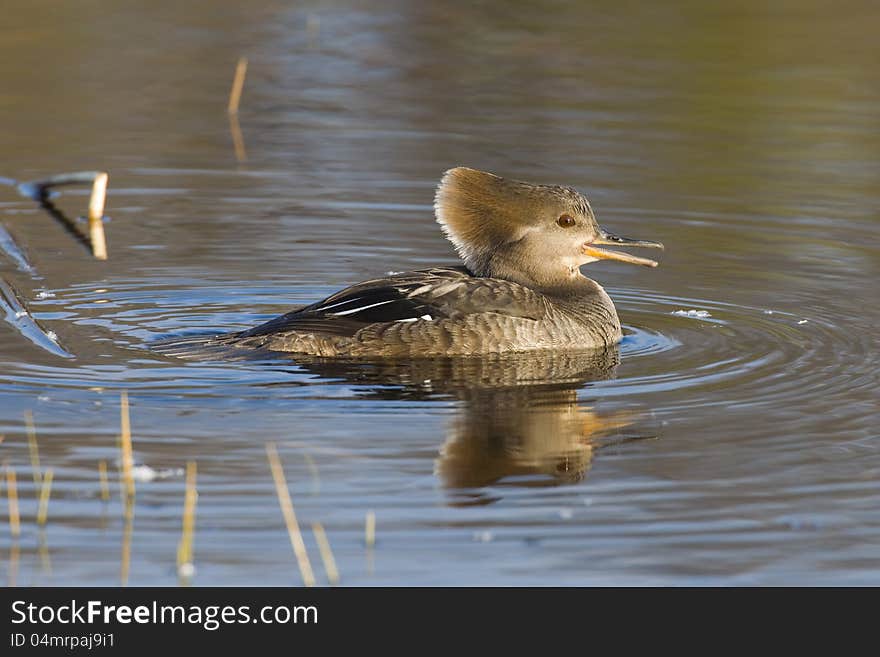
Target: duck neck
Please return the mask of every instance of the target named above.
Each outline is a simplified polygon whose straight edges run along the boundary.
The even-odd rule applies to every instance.
[[[482,253],[470,263],[469,267],[475,275],[506,280],[514,282],[549,295],[577,295],[587,291],[592,282],[581,274],[575,262],[556,261],[552,262],[529,253],[515,243],[497,248],[492,253]]]
[[[470,269],[475,275],[506,280],[514,282],[539,292],[553,299],[578,301],[596,295],[607,297],[602,288],[592,280],[582,275],[575,262],[570,264],[563,262],[551,264],[536,258],[521,258],[509,253],[497,253]]]
[[[583,325],[603,334],[608,332],[619,333],[620,329],[619,319],[613,302],[602,286],[593,280],[583,275],[576,266],[571,271],[561,267],[559,276],[548,276],[546,271],[542,270],[533,273],[520,267],[513,267],[503,259],[493,259],[487,271],[486,276],[512,281],[530,288],[546,296],[554,306]]]

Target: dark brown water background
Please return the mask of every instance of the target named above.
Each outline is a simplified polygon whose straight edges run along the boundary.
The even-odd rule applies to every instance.
[[[44,2],[6,0],[0,30],[0,175],[26,181],[65,171],[108,170],[108,262],[96,261],[35,203],[0,185],[0,220],[34,270],[0,250],[0,275],[21,292],[33,315],[75,358],[63,359],[30,342],[10,321],[0,325],[0,456],[18,475],[23,534],[15,541],[0,527],[0,561],[10,584],[120,584],[123,544],[130,544],[128,584],[175,584],[186,460],[199,463],[194,584],[298,584],[300,580],[266,461],[265,442],[276,441],[319,582],[325,582],[310,523],[323,523],[345,584],[880,584],[880,414],[878,410],[880,295],[880,8],[871,2],[436,2]],[[608,262],[586,268],[613,296],[627,331],[616,368],[560,357],[465,363],[321,364],[280,357],[231,362],[182,362],[155,355],[145,345],[162,336],[243,328],[376,274],[456,261],[432,217],[433,188],[446,167],[469,165],[530,181],[573,185],[588,195],[601,222],[615,232],[667,244],[656,271]],[[152,469],[138,482],[132,531],[126,540],[116,470],[121,389],[130,393],[135,459]],[[24,412],[33,412],[42,466],[55,470],[48,526],[39,531]],[[247,159],[236,155],[225,109],[234,65],[241,54],[250,59],[239,119]],[[68,189],[56,202],[72,218],[85,212],[87,189]],[[110,463],[112,501],[99,500],[98,461]],[[376,513],[376,547],[364,546],[365,515]]]

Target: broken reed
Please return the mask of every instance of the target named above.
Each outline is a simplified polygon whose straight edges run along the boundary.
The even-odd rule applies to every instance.
[[[41,526],[45,525],[47,520],[48,508],[53,478],[53,468],[48,468],[42,478],[42,486],[40,492],[37,520],[37,524]]]
[[[321,522],[313,522],[312,527],[328,580],[331,585],[337,584],[339,580],[339,574],[329,542]]]
[[[105,460],[101,460],[98,465],[99,474],[100,494],[102,501],[106,502],[110,500],[110,494],[107,471],[107,465]]]
[[[266,443],[266,450],[276,489],[277,494],[288,531],[290,540],[301,574],[305,586],[314,586],[315,579],[296,517],[286,481],[276,448],[273,443]]]
[[[41,482],[41,474],[39,452],[33,416],[31,410],[25,410],[24,414],[29,452],[32,470],[32,474],[35,487],[39,487]]]
[[[236,158],[238,162],[247,162],[247,155],[243,137],[238,119],[238,112],[244,83],[247,70],[248,61],[246,57],[241,57],[238,61],[235,72],[227,108],[229,119],[230,131],[233,141],[233,145]]]
[[[182,533],[177,552],[177,565],[179,574],[185,566],[191,566],[193,562],[193,552],[195,517],[195,513],[197,498],[196,480],[197,474],[197,466],[195,461],[187,461],[184,506],[182,525]]]
[[[368,548],[372,548],[375,543],[375,526],[376,522],[375,517],[375,512],[371,510],[367,512],[365,520],[365,543]]]
[[[133,471],[133,459],[129,407],[127,391],[122,391],[120,395],[120,427],[119,443],[121,455],[123,515],[124,519],[123,537],[120,570],[120,586],[127,586],[129,577],[131,560],[131,547],[133,527],[135,486]]]
[[[107,251],[103,220],[108,176],[107,172],[98,172],[94,179],[88,209],[88,218],[90,242],[95,259],[107,260]]]
[[[240,57],[237,64],[229,99],[227,110],[230,115],[236,115],[238,111],[247,70],[248,62],[247,57]]]
[[[80,242],[89,247],[94,258],[102,260],[107,260],[107,249],[103,223],[103,218],[109,174],[101,171],[84,171],[54,175],[44,179],[19,184],[18,189],[21,194],[38,202],[52,217],[61,222],[65,229]],[[84,184],[91,184],[92,188],[89,200],[88,210],[89,238],[85,238],[77,228],[49,199],[49,191],[57,187]]]
[[[133,499],[135,494],[135,483],[133,473],[133,465],[132,444],[130,423],[129,406],[127,391],[121,391],[121,402],[120,421],[121,425],[120,436],[121,462],[123,488],[125,496],[130,499]]]
[[[7,464],[6,469],[6,475],[8,506],[8,513],[10,532],[13,538],[20,536],[20,521],[16,475],[15,470]]]

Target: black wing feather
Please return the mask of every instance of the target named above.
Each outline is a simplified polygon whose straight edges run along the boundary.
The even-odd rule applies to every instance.
[[[495,312],[534,319],[544,317],[546,306],[537,295],[514,283],[474,277],[465,267],[452,267],[409,272],[363,282],[345,289],[321,301],[280,316],[252,329],[239,333],[237,337],[244,338],[293,331],[352,336],[369,323],[415,320],[427,316],[433,320],[476,313]]]

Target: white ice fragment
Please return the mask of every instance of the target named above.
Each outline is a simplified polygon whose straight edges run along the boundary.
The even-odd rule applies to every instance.
[[[420,319],[428,321],[432,321],[432,316],[428,314],[427,314],[420,316]]]
[[[16,320],[23,317],[28,316],[28,312],[25,310],[18,310],[20,311],[16,311],[15,316]]]
[[[764,314],[770,315],[774,314],[774,311],[772,310],[763,310]]]
[[[402,271],[395,271],[391,270],[393,271],[387,271],[386,274],[388,276],[392,276],[397,275],[403,273]]]
[[[574,514],[572,510],[567,508],[561,508],[558,513],[560,518],[564,520],[568,520],[572,518]]]
[[[487,531],[479,531],[474,533],[473,537],[474,541],[478,542],[487,543],[492,541],[494,537],[491,531],[485,530]]]
[[[807,319],[803,319],[797,322],[798,325],[802,325],[808,323],[808,321]]]
[[[188,579],[193,577],[196,571],[195,566],[190,562],[186,562],[179,565],[178,570],[178,575],[182,578]]]
[[[158,472],[149,466],[145,465],[140,465],[132,467],[132,477],[137,482],[150,482],[157,478]]]
[[[164,479],[176,476],[183,476],[183,470],[179,468],[173,468],[158,470],[151,467],[145,464],[138,464],[132,468],[132,476],[135,481],[141,483],[147,483],[159,479]]]
[[[671,312],[674,315],[687,317],[702,318],[708,318],[712,316],[708,311],[691,309],[689,310],[679,310]]]
[[[36,295],[36,299],[43,299],[52,298],[56,296],[55,293],[44,290],[40,290]]]
[[[39,395],[37,399],[41,402],[46,402],[50,401],[50,397],[47,395]]]
[[[49,330],[46,334],[48,338],[54,342],[57,342],[58,338],[57,334],[53,331]]]

